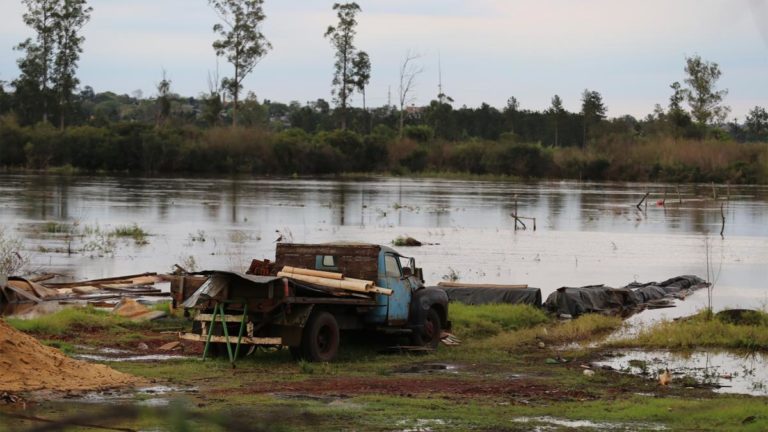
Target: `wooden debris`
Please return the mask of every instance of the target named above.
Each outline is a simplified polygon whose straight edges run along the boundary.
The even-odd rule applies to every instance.
[[[81,294],[79,295],[87,294],[91,294],[95,292],[100,291],[100,288],[93,286],[79,286],[71,288],[71,292],[75,294]]]
[[[345,278],[340,273],[325,272],[308,269],[304,269],[286,266],[282,271],[277,273],[277,277],[284,277],[328,288],[364,293],[371,293],[387,295],[392,295],[392,290],[376,286],[373,281],[350,278]],[[304,273],[323,274],[329,274],[334,276],[330,277],[313,276]],[[340,275],[341,279],[337,279]]]
[[[456,346],[461,344],[461,340],[459,338],[452,334],[447,332],[443,332],[441,335],[441,342],[446,345],[449,346]]]
[[[659,375],[659,384],[663,386],[666,386],[671,382],[672,378],[670,371],[667,368],[664,372]]]
[[[373,288],[373,281],[366,281],[362,282],[331,279],[320,277],[304,275],[300,274],[281,272],[276,273],[278,277],[286,277],[305,282],[337,289],[347,290],[361,292],[367,292]]]
[[[158,349],[162,351],[170,351],[178,348],[182,345],[180,341],[174,341],[165,344],[159,347]]]

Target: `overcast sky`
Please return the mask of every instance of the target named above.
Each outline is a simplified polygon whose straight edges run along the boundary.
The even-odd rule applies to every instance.
[[[477,106],[483,102],[502,108],[509,96],[516,96],[522,108],[538,110],[547,108],[554,93],[561,96],[567,109],[578,112],[580,94],[586,88],[601,92],[610,117],[630,114],[642,118],[658,103],[666,106],[670,94],[669,83],[684,80],[684,57],[696,54],[719,64],[723,75],[718,86],[729,90],[726,102],[740,122],[753,105],[768,107],[768,0],[550,0],[528,1],[502,0],[358,0],[363,12],[359,15],[357,47],[370,53],[373,75],[367,91],[368,105],[385,105],[390,87],[393,104],[397,98],[399,64],[409,49],[422,54],[418,61],[424,70],[417,78],[416,104],[426,104],[438,94],[438,54],[441,58],[443,91],[455,100],[454,106]],[[140,88],[145,97],[153,96],[163,68],[172,82],[172,91],[185,95],[197,95],[208,90],[207,75],[218,68],[211,44],[215,37],[211,29],[218,19],[205,0],[90,0],[94,12],[84,31],[86,39],[78,73],[81,83],[100,91],[131,93]],[[331,1],[266,0],[263,31],[274,47],[244,82],[245,89],[264,99],[304,102],[321,98],[329,100],[333,66],[333,50],[323,34],[328,25],[336,23]],[[0,80],[10,81],[18,75],[16,60],[21,54],[12,48],[31,34],[22,21],[23,7],[20,0],[0,0]],[[218,65],[221,77],[231,73],[230,66],[221,60]],[[356,94],[354,104],[362,103]]]

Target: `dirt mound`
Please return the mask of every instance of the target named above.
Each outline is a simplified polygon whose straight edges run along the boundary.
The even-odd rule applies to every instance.
[[[54,390],[58,391],[103,389],[141,383],[141,379],[112,369],[105,365],[95,364],[69,358],[57,349],[45,346],[32,337],[17,330],[0,320],[0,368],[2,375],[0,382],[0,391]]]

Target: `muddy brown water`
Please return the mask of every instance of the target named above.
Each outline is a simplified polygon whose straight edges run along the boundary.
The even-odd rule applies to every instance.
[[[764,306],[768,301],[768,186],[714,186],[565,181],[515,182],[393,178],[380,177],[348,180],[286,179],[222,179],[60,176],[23,174],[0,174],[0,222],[10,234],[21,238],[31,259],[30,269],[65,273],[74,278],[95,278],[151,271],[166,272],[176,263],[199,269],[245,270],[252,258],[273,258],[275,239],[297,242],[355,241],[388,244],[397,237],[408,235],[431,245],[397,248],[404,254],[416,257],[429,285],[453,273],[465,282],[522,283],[541,288],[545,297],[558,287],[604,283],[615,287],[634,281],[658,281],[685,273],[707,277],[707,250],[716,282],[713,297],[714,308]],[[707,292],[696,293],[676,308],[643,312],[647,318],[685,315],[707,306]],[[111,240],[102,233],[134,223],[150,234],[147,245],[137,245],[131,238]],[[516,230],[511,214],[517,208],[518,215],[536,218],[536,231],[526,219],[527,230]],[[722,204],[726,220],[724,238],[720,238]],[[636,205],[647,191],[651,195],[639,211]],[[658,204],[666,195],[666,206]]]

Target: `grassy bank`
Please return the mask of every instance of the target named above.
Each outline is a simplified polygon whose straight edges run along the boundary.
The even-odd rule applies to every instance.
[[[718,348],[723,349],[756,350],[768,351],[768,313],[760,311],[752,311],[736,320],[726,315],[713,315],[707,311],[703,311],[693,316],[675,321],[664,321],[640,331],[635,337],[622,339],[610,342],[610,346],[625,347],[674,349]]]
[[[380,351],[388,342],[371,338],[343,338],[340,358],[331,364],[295,362],[286,350],[260,350],[239,360],[235,369],[224,359],[199,360],[199,353],[181,360],[161,362],[111,362],[110,366],[174,389],[168,394],[137,393],[123,400],[100,405],[71,399],[38,403],[29,413],[55,419],[71,418],[73,412],[92,423],[132,429],[165,428],[169,430],[277,430],[294,431],[366,430],[377,431],[406,430],[531,430],[537,428],[552,430],[740,430],[755,431],[768,429],[765,398],[734,395],[720,395],[704,389],[690,388],[677,379],[670,386],[659,386],[657,381],[596,368],[593,375],[584,374],[582,365],[588,364],[599,348],[561,349],[557,346],[576,341],[597,341],[623,324],[619,318],[589,314],[570,321],[558,321],[529,306],[509,305],[470,306],[451,304],[451,320],[463,344],[426,354],[386,354]],[[87,310],[74,313],[76,319],[65,319],[69,314],[60,315],[53,321],[69,323],[52,327],[82,334],[77,344],[100,345],[99,337],[111,337],[109,328],[85,331],[80,320],[91,317],[101,325],[124,325],[116,320],[110,324],[102,313]],[[685,333],[698,326],[719,325],[764,329],[764,313],[744,318],[748,323],[734,324],[730,318],[698,316],[676,324],[675,333]],[[0,423],[0,432],[33,425],[4,417]],[[29,327],[37,336],[50,331],[50,325],[36,324]],[[172,400],[168,407],[145,407],[157,400]],[[148,323],[148,330],[159,332],[163,323]],[[61,348],[69,350],[80,348],[64,343]],[[62,338],[53,337],[49,344],[57,344]]]

